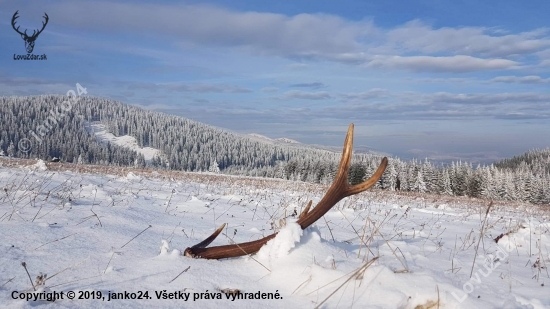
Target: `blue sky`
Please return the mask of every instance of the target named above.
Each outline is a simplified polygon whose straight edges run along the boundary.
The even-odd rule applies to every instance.
[[[87,88],[90,95],[110,98],[145,108],[179,115],[242,133],[259,133],[273,138],[286,137],[306,143],[341,145],[348,123],[356,124],[355,144],[406,158],[488,162],[550,145],[550,1],[504,1],[480,3],[476,1],[204,1],[0,1],[0,95],[64,94],[78,82]],[[13,61],[14,54],[25,54],[24,42],[11,26],[11,17],[18,9],[20,17],[16,24],[30,32],[42,25],[44,11],[49,15],[49,23],[37,39],[33,54],[47,54],[48,61]]]

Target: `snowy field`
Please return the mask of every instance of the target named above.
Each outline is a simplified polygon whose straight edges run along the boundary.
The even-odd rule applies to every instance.
[[[327,187],[297,182],[183,173],[119,172],[117,176],[60,170],[39,163],[24,167],[0,167],[0,305],[9,308],[142,308],[146,307],[185,308],[532,308],[550,308],[550,220],[543,208],[532,206],[506,206],[496,201],[487,214],[488,203],[448,198],[397,194],[390,192],[370,191],[343,200],[312,227],[302,232],[293,222],[308,200],[319,201]],[[213,245],[254,240],[280,229],[279,235],[255,255],[235,259],[215,260],[192,259],[181,255],[184,249],[205,238],[223,223],[229,224]],[[54,302],[13,299],[32,295],[33,285],[37,292],[63,292],[64,298]],[[146,299],[109,299],[111,295],[124,296],[141,297]],[[238,290],[242,294],[228,294]]]

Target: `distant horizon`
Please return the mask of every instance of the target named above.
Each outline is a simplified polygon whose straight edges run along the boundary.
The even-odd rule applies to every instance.
[[[146,109],[176,115],[242,134],[257,133],[271,138],[286,137],[302,143],[341,147],[348,123],[355,123],[355,145],[390,154],[404,160],[428,158],[432,162],[460,161],[486,164],[550,146],[550,2],[524,3],[508,0],[493,5],[471,0],[461,1],[371,2],[348,0],[343,2],[297,1],[262,2],[247,0],[224,1],[216,0],[175,3],[168,1],[38,1],[0,2],[0,77],[0,95],[64,94],[78,82],[87,88],[89,95],[108,98]],[[41,30],[33,45],[32,55],[46,55],[45,60],[20,60],[29,46],[18,32]]]

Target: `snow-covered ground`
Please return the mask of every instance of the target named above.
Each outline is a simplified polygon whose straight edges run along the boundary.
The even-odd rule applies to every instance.
[[[134,137],[127,135],[117,137],[113,134],[107,131],[104,125],[100,123],[94,122],[88,124],[86,128],[90,132],[95,134],[98,140],[105,143],[109,142],[116,145],[133,150],[143,155],[146,162],[150,162],[154,157],[159,155],[162,153],[157,149],[149,147],[140,147]]]
[[[198,308],[427,308],[550,308],[550,221],[547,213],[535,206],[511,208],[495,203],[486,217],[487,205],[452,203],[452,199],[397,196],[390,192],[370,191],[343,200],[311,228],[301,231],[293,222],[310,198],[316,203],[322,196],[326,187],[296,182],[199,174],[126,172],[122,176],[74,173],[70,171],[55,171],[40,162],[33,166],[0,168],[0,305],[9,308],[51,307],[60,308],[88,307],[136,308],[149,307]],[[249,257],[221,260],[192,259],[181,255],[183,250],[209,236],[221,223],[228,223],[224,233],[212,245],[254,240],[280,229],[280,233],[257,254]],[[64,298],[55,302],[11,299],[34,289],[22,263],[24,262],[37,291],[63,292]],[[149,296],[144,299],[108,299],[111,293],[126,293],[128,297]],[[238,290],[249,299],[239,299],[223,292]],[[71,292],[88,299],[66,299]],[[253,299],[263,294],[274,299]],[[35,278],[46,273],[45,281]],[[166,299],[169,295],[185,299]]]
[[[301,143],[295,140],[288,138],[283,137],[279,138],[275,138],[273,139],[263,135],[255,133],[251,133],[246,135],[248,137],[258,141],[271,143],[288,144],[301,144]]]

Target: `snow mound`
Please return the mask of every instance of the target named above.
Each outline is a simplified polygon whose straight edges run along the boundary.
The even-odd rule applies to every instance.
[[[295,222],[287,222],[286,226],[280,230],[274,239],[272,239],[258,251],[257,255],[260,260],[264,260],[268,261],[276,259],[287,255],[293,247],[294,248],[296,243],[299,242],[303,232],[299,224]]]
[[[142,178],[140,176],[136,175],[132,172],[129,172],[126,177],[126,179],[131,180],[141,180]]]
[[[44,161],[40,159],[33,165],[29,167],[33,170],[46,171],[48,169]]]
[[[175,249],[170,252],[170,248],[169,243],[168,241],[163,239],[161,242],[160,252],[159,256],[171,257],[173,258],[177,257],[181,255],[179,250]]]

